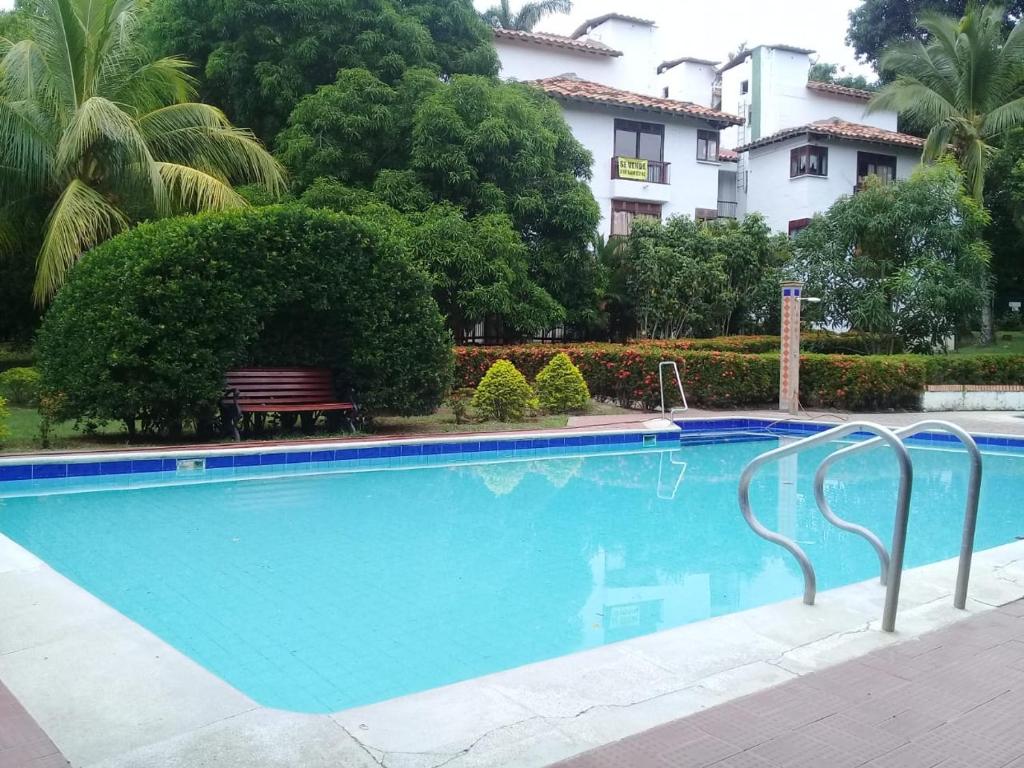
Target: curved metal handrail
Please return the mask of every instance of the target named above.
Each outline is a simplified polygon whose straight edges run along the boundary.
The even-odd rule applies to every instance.
[[[954,601],[954,606],[959,609],[965,609],[972,562],[982,475],[982,456],[975,440],[967,431],[952,423],[939,420],[926,420],[893,431],[901,441],[924,431],[942,431],[955,436],[964,444],[971,459],[971,466]],[[819,508],[824,516],[839,527],[850,526],[860,528],[835,516],[824,496],[824,484],[829,467],[842,457],[878,446],[883,442],[879,439],[872,439],[837,451],[826,458],[817,470],[814,489]],[[885,579],[886,564],[883,564],[883,583]]]
[[[784,548],[792,554],[802,569],[804,577],[804,603],[813,606],[816,594],[816,577],[810,560],[796,542],[765,527],[752,512],[749,499],[750,484],[759,469],[767,463],[798,453],[807,448],[830,442],[856,432],[868,432],[877,436],[879,442],[884,442],[892,447],[899,461],[901,474],[893,539],[891,560],[899,566],[895,569],[890,567],[882,629],[893,632],[898,599],[913,477],[913,469],[908,450],[901,440],[889,429],[869,422],[850,422],[762,454],[749,463],[741,475],[739,486],[739,504],[746,522],[757,535]]]

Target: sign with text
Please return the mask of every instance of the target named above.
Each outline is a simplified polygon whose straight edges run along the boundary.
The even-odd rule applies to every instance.
[[[620,179],[648,181],[648,162],[646,159],[618,157],[618,175]]]

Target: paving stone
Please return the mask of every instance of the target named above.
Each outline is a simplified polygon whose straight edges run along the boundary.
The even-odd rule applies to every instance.
[[[706,768],[1024,768],[1024,600],[908,642],[881,649],[866,656],[703,712],[673,724],[673,729],[656,729],[560,765],[576,768],[677,768],[695,766]],[[722,757],[720,751],[737,750]]]

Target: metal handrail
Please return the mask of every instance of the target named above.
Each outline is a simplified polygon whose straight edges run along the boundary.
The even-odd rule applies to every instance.
[[[752,512],[749,497],[750,484],[759,469],[766,464],[815,446],[833,441],[856,432],[868,432],[878,436],[878,442],[885,442],[893,448],[899,462],[901,475],[898,496],[882,627],[885,631],[894,632],[901,580],[913,476],[913,467],[908,450],[901,440],[889,429],[869,422],[850,422],[762,454],[749,463],[741,475],[738,494],[741,511],[747,523],[757,535],[784,548],[792,554],[800,566],[804,576],[804,603],[813,606],[816,594],[816,577],[810,560],[796,542],[781,534],[767,529]]]
[[[685,413],[689,410],[685,393],[678,365],[675,361],[662,361],[659,365],[659,380],[661,399],[661,414]],[[664,372],[665,367],[670,367],[673,369],[681,398],[683,404],[681,408],[672,408],[670,412],[666,411]]]
[[[973,554],[982,476],[982,456],[975,440],[968,432],[955,424],[938,420],[924,420],[913,425],[895,430],[894,434],[903,440],[925,431],[942,431],[955,436],[964,444],[970,457],[971,465],[954,601],[956,609],[965,609]],[[833,523],[847,530],[858,529],[861,534],[866,530],[840,519],[834,515],[824,495],[824,484],[827,473],[832,464],[843,457],[881,445],[880,439],[872,439],[840,450],[827,457],[820,466],[815,477],[815,496],[822,514]],[[878,549],[882,544],[868,531],[873,545]],[[888,557],[883,562],[883,584],[885,580]],[[884,546],[879,554],[883,558]]]

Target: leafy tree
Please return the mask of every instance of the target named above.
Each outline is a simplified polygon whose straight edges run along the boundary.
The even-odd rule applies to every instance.
[[[484,20],[496,28],[524,31],[532,31],[545,16],[558,13],[570,13],[573,7],[573,0],[540,0],[522,3],[518,12],[512,12],[510,0],[499,0],[499,3],[489,8],[481,14]]]
[[[39,246],[34,296],[40,304],[51,299],[82,254],[140,219],[198,210],[223,210],[246,205],[231,186],[231,181],[254,181],[275,192],[284,186],[280,167],[248,131],[235,128],[218,109],[190,101],[194,93],[186,62],[177,58],[154,59],[137,43],[137,0],[38,0],[29,22],[30,37],[17,43],[0,42],[0,201],[0,243],[12,252],[34,244],[23,226],[40,209],[50,211],[38,239]]]
[[[410,172],[384,171],[378,177],[374,192],[346,187],[324,178],[313,184],[301,198],[305,204],[349,213],[386,231],[403,244],[409,254],[432,277],[435,299],[456,335],[490,317],[499,318],[511,335],[529,335],[557,325],[565,319],[564,309],[530,277],[530,253],[505,213],[487,213],[470,219],[458,208],[448,203],[434,204],[425,190],[409,177]]]
[[[809,73],[809,81],[830,83],[842,86],[864,90],[876,90],[879,86],[877,82],[870,82],[862,75],[853,76],[839,75],[840,69],[839,64],[823,62],[817,62],[811,66]]]
[[[459,73],[496,74],[497,60],[487,25],[479,18],[468,0],[219,0],[153,0],[146,28],[152,46],[158,51],[182,53],[201,66],[200,91],[204,99],[221,107],[233,118],[253,127],[258,136],[271,143],[299,100],[319,86],[332,83],[341,69],[366,69],[388,85],[399,81],[408,68],[424,67],[444,77]]]
[[[870,102],[869,110],[894,110],[930,128],[922,159],[931,163],[952,147],[963,169],[968,190],[979,202],[983,197],[986,164],[993,150],[993,142],[1008,131],[1024,125],[1024,103],[1020,91],[1024,83],[1024,26],[1016,24],[1007,37],[1003,30],[1003,12],[1000,6],[990,5],[983,9],[972,5],[961,20],[936,14],[923,14],[920,21],[929,36],[928,42],[912,41],[895,44],[886,50],[881,60],[884,68],[895,73],[896,79],[884,87]]]
[[[59,395],[59,415],[64,418],[124,421],[131,435],[137,430],[177,435],[187,420],[208,425],[222,392],[225,370],[245,366],[327,367],[337,372],[339,385],[354,388],[367,412],[413,415],[433,412],[450,385],[453,365],[451,339],[431,294],[428,278],[384,228],[353,217],[292,204],[167,219],[141,225],[99,246],[76,270],[47,313],[36,343],[45,395]]]
[[[1024,296],[1024,261],[1021,257],[1021,242],[1024,237],[1024,129],[1016,129],[1005,137],[999,150],[993,157],[988,167],[985,196],[985,204],[991,215],[992,220],[986,232],[986,239],[992,248],[992,269],[995,280],[996,307],[1005,307],[1008,301],[1020,301]]]
[[[750,329],[770,319],[771,314],[761,304],[767,295],[774,303],[780,268],[788,253],[788,241],[782,237],[774,237],[760,215],[751,215],[742,222],[726,221],[703,224],[684,217],[671,218],[667,223],[638,219],[624,247],[605,250],[613,261],[611,284],[615,291],[615,302],[628,319],[614,318],[613,325],[634,327],[643,338],[677,338],[683,336],[715,336],[739,329]]]
[[[862,60],[873,65],[885,76],[885,69],[878,64],[884,49],[896,41],[918,40],[923,42],[928,39],[928,32],[919,22],[919,17],[926,13],[931,12],[959,17],[966,12],[971,0],[863,0],[862,4],[849,13],[850,22],[846,40]],[[1024,16],[1024,0],[1012,0],[1007,7],[1005,16],[1007,23],[1011,24]]]
[[[892,352],[895,341],[902,341],[908,349],[928,351],[940,345],[977,312],[983,295],[982,278],[988,266],[989,250],[982,237],[988,218],[982,206],[964,191],[962,175],[954,163],[948,161],[918,169],[911,179],[890,184],[872,183],[859,194],[841,199],[796,237],[794,269],[808,283],[808,291],[821,297],[823,317],[832,324],[875,334],[874,352]]]
[[[527,249],[530,278],[565,308],[565,321],[575,328],[598,326],[601,319],[597,304],[604,287],[604,270],[587,246],[601,214],[586,181],[590,177],[592,156],[572,135],[557,104],[542,92],[525,84],[503,83],[487,77],[459,75],[444,83],[423,69],[411,69],[391,86],[364,69],[341,71],[336,81],[301,100],[278,141],[278,155],[291,171],[300,192],[321,177],[333,177],[346,185],[379,192],[380,197],[398,194],[458,206],[468,219],[495,214],[505,215]]]

